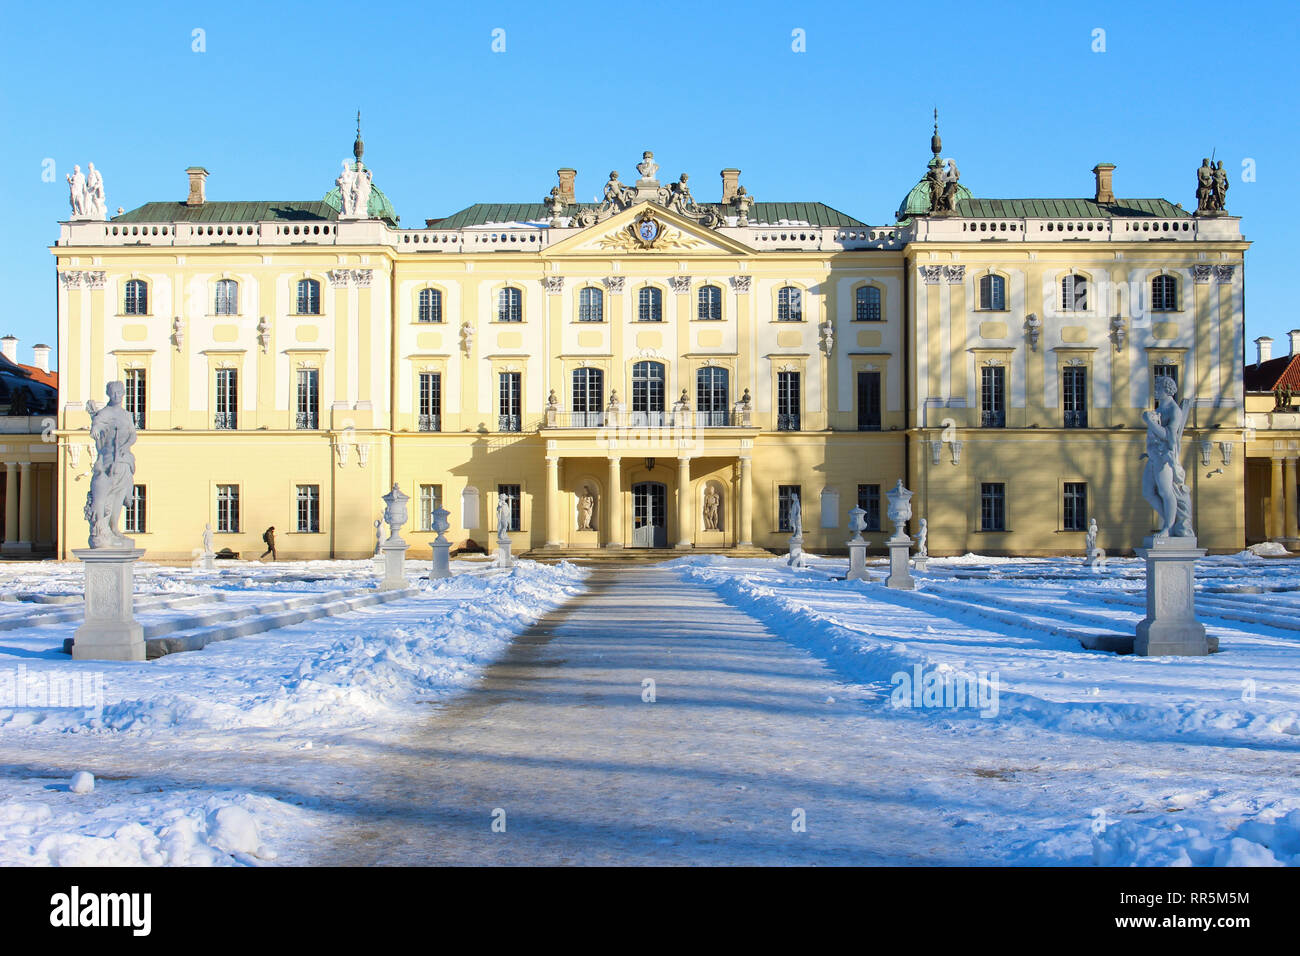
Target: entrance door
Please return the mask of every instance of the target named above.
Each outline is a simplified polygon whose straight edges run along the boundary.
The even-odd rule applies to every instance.
[[[633,524],[632,547],[665,548],[667,544],[666,521],[666,485],[655,482],[641,482],[633,485]]]

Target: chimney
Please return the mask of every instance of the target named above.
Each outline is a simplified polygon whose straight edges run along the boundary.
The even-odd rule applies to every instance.
[[[18,339],[12,335],[7,335],[0,339],[0,353],[12,363],[17,364],[17,353]]]
[[[1115,164],[1107,163],[1100,163],[1092,169],[1096,179],[1095,202],[1099,204],[1108,204],[1116,202],[1112,187],[1112,177]]]
[[[1266,336],[1261,336],[1254,340],[1257,347],[1257,364],[1260,365],[1271,360],[1272,356],[1272,352],[1273,338]]]
[[[197,206],[205,204],[205,182],[208,172],[205,168],[194,166],[186,169],[189,179],[189,195],[186,201],[186,205]]]
[[[1300,330],[1292,330],[1288,332],[1289,344],[1289,355],[1294,356],[1300,352]]]
[[[740,170],[732,168],[722,169],[720,174],[722,179],[722,197],[721,201],[724,205],[730,203],[733,198],[736,194],[739,183]]]
[[[41,371],[47,373],[49,372],[49,359],[51,347],[45,344],[38,344],[33,347],[33,365]]]
[[[560,197],[568,204],[573,204],[576,202],[575,193],[575,188],[576,170],[571,168],[562,168],[557,171],[559,182]]]

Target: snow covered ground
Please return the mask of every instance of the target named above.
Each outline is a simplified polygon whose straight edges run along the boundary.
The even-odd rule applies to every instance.
[[[1100,785],[1082,806],[1078,791],[1044,783],[1030,832],[1009,855],[1010,861],[1157,865],[1300,864],[1300,595],[1300,566],[1247,553],[1207,559],[1198,566],[1197,613],[1220,643],[1221,653],[1199,658],[1143,658],[1085,650],[1072,633],[1132,634],[1146,611],[1143,562],[1113,559],[1102,572],[1089,571],[1076,559],[932,559],[915,592],[889,590],[877,583],[843,581],[845,561],[813,559],[808,570],[789,569],[782,561],[688,558],[679,563],[687,576],[707,583],[728,601],[829,662],[844,679],[873,692],[879,709],[900,721],[900,733],[913,733],[919,720],[935,732],[934,748],[971,747],[988,761],[990,780],[1051,767],[1052,760],[1081,769],[1110,753],[1123,754],[1129,770],[1096,766]],[[1154,768],[1157,750],[1163,762],[1174,747],[1178,771]]]
[[[420,562],[411,561],[408,576],[418,594],[379,606],[215,644],[141,664],[73,661],[60,649],[80,621],[78,598],[82,577],[79,565],[0,565],[0,608],[0,864],[247,864],[285,858],[279,847],[307,847],[322,820],[319,791],[334,771],[328,758],[307,767],[319,777],[296,792],[283,779],[291,755],[313,748],[394,738],[424,714],[421,705],[438,701],[471,684],[523,628],[580,588],[583,572],[569,565],[548,567],[524,561],[507,573],[473,562],[454,562],[455,578],[432,583],[419,579]],[[144,564],[136,572],[141,621],[160,620],[314,591],[337,591],[374,581],[370,561],[223,563],[220,574]],[[98,778],[91,793],[72,793],[69,784],[73,771],[89,771]],[[49,611],[73,615],[38,627],[24,624]],[[237,786],[212,786],[212,778],[230,778]],[[284,798],[271,797],[272,783],[286,792]],[[183,608],[166,602],[189,599]]]

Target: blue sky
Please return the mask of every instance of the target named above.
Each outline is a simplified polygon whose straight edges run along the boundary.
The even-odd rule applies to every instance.
[[[8,293],[0,310],[0,332],[19,335],[22,362],[37,340],[55,344],[55,274],[48,248],[68,210],[65,173],[92,160],[104,175],[109,210],[186,196],[185,166],[206,165],[210,200],[318,199],[331,187],[341,160],[350,154],[355,111],[361,108],[367,161],[408,227],[479,201],[540,201],[561,165],[576,167],[580,199],[593,197],[614,167],[629,177],[643,149],[652,148],[667,175],[689,172],[697,198],[715,199],[723,166],[742,168],[742,183],[760,200],[820,200],[873,224],[890,222],[900,199],[925,171],[932,108],[938,105],[945,153],[958,159],[963,183],[983,198],[1091,196],[1094,163],[1116,162],[1115,191],[1122,198],[1160,196],[1194,209],[1195,168],[1213,149],[1233,176],[1228,206],[1254,244],[1247,256],[1247,338],[1267,333],[1284,344],[1286,330],[1300,325],[1286,291],[1295,280],[1293,195],[1287,165],[1297,154],[1295,6],[1264,3],[1242,8],[1219,3],[1046,5],[982,4],[867,4],[860,1],[793,8],[781,3],[380,3],[62,4],[56,7],[10,4],[0,81],[0,209],[0,276]],[[492,52],[493,30],[504,29],[505,52]],[[1256,181],[1242,181],[1242,161],[1254,160]],[[804,31],[806,53],[791,50],[795,29]],[[203,29],[206,52],[193,52],[193,30]],[[1097,28],[1105,30],[1105,52],[1092,51]],[[55,182],[42,182],[46,159],[54,160]]]

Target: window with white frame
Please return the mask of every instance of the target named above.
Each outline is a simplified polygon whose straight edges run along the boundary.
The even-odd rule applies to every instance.
[[[297,520],[296,529],[298,533],[318,533],[320,529],[320,489],[318,484],[306,484],[296,486],[296,516]]]
[[[1178,310],[1177,293],[1177,281],[1173,275],[1160,274],[1153,277],[1151,285],[1151,307],[1153,311],[1174,311]]]
[[[239,486],[235,484],[220,484],[216,486],[217,498],[217,525],[216,532],[221,533],[237,533],[240,528],[240,503]]]
[[[717,321],[722,319],[722,291],[719,286],[709,284],[700,287],[697,294],[697,319],[705,321]]]
[[[314,279],[303,279],[298,281],[297,286],[296,308],[299,315],[319,315],[321,311],[320,282]]]
[[[638,306],[637,321],[642,322],[663,322],[662,307],[662,291],[656,287],[647,286],[640,289],[638,293]]]
[[[498,294],[497,317],[497,322],[522,322],[522,289],[507,286],[501,289]]]
[[[127,280],[124,289],[124,315],[148,315],[148,288],[145,281],[137,279]]]
[[[442,294],[440,290],[432,288],[425,288],[420,291],[418,298],[417,321],[421,323],[443,323]]]
[[[129,534],[142,534],[146,532],[146,487],[141,484],[134,484],[130,494],[126,500],[124,509],[123,524],[125,532]]]
[[[1088,311],[1088,280],[1084,275],[1072,274],[1064,277],[1061,282],[1061,311]]]
[[[603,322],[603,293],[600,289],[588,286],[579,290],[579,305],[578,322]]]
[[[238,284],[236,280],[230,279],[220,279],[215,284],[214,315],[238,315]]]
[[[803,321],[802,302],[802,290],[792,286],[785,286],[778,290],[777,301],[777,321]]]
[[[125,374],[125,385],[124,406],[137,430],[143,430],[146,426],[146,408],[147,402],[146,373],[144,369],[126,369]]]
[[[434,512],[442,507],[442,484],[421,484],[420,489],[420,530],[425,531],[433,531]]]
[[[441,430],[441,374],[437,372],[420,372],[419,377],[419,387],[418,430],[422,432],[437,432]]]
[[[238,369],[225,368],[216,370],[216,384],[214,429],[237,429],[238,385]]]
[[[1005,280],[1001,275],[989,274],[981,277],[979,281],[978,301],[980,310],[1001,311],[1006,310],[1005,287]]]
[[[861,286],[856,290],[854,321],[882,321],[881,293],[879,288],[875,286]]]

